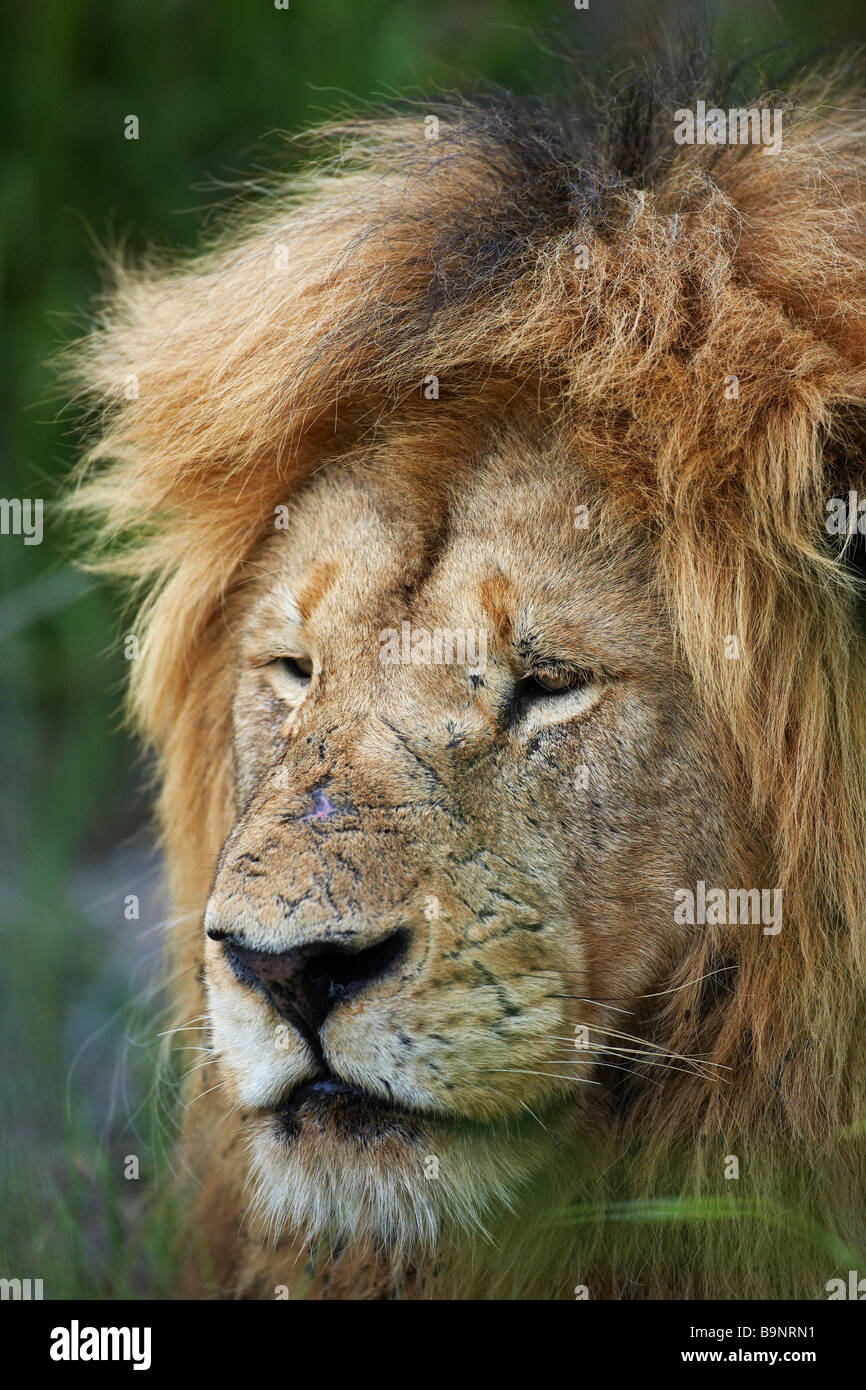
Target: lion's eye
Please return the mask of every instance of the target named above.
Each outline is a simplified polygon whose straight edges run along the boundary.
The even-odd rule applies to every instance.
[[[574,683],[573,675],[569,673],[548,674],[544,673],[533,674],[530,678],[546,692],[557,693],[569,689]]]
[[[313,668],[312,660],[307,657],[287,657],[280,658],[279,663],[283,669],[295,679],[306,684],[311,680]]]
[[[519,684],[519,691],[523,697],[529,699],[560,695],[572,690],[578,689],[590,683],[593,675],[587,670],[563,669],[537,669],[525,677]]]

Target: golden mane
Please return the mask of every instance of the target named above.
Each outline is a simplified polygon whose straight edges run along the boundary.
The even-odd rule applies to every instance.
[[[849,546],[833,547],[823,525],[828,497],[852,489],[866,497],[866,106],[849,78],[838,72],[749,104],[784,107],[783,147],[674,145],[673,110],[687,101],[637,81],[600,122],[506,97],[454,102],[339,126],[320,136],[329,154],[253,208],[241,207],[206,251],[179,264],[117,269],[98,325],[73,358],[78,385],[99,403],[98,433],[71,504],[97,520],[98,567],[132,582],[142,602],[130,698],[137,726],[160,756],[162,821],[177,907],[188,923],[173,943],[187,1018],[196,1013],[200,915],[218,849],[232,822],[228,676],[221,661],[223,606],[279,506],[312,468],[377,430],[410,428],[425,377],[440,380],[435,427],[445,437],[537,398],[579,462],[594,473],[611,510],[652,536],[659,589],[709,716],[725,729],[754,843],[764,847],[786,905],[785,948],[768,956],[758,942],[706,934],[674,969],[654,1036],[673,1052],[694,1052],[698,1017],[703,1055],[732,1070],[727,1088],[685,1073],[628,1116],[632,1128],[647,1121],[660,1144],[695,1126],[712,1136],[785,1135],[837,1191],[836,1234],[863,1243],[866,926],[866,690],[859,585]],[[647,135],[625,149],[628,110]],[[726,660],[725,636],[739,638],[739,660]]]

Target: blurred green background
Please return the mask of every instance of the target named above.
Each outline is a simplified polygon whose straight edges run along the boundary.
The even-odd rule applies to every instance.
[[[99,5],[82,0],[9,0],[2,6],[0,216],[5,327],[0,374],[0,496],[55,498],[80,446],[74,419],[58,397],[51,356],[86,325],[89,300],[100,283],[96,248],[122,239],[130,249],[193,243],[203,218],[219,199],[218,184],[285,163],[287,150],[271,132],[296,129],[354,103],[492,81],[527,91],[556,85],[564,54],[589,54],[603,72],[612,44],[676,28],[679,14],[706,17],[729,52],[749,54],[789,44],[795,56],[866,36],[862,0],[766,0],[691,7],[595,0],[582,12],[568,0],[291,0],[287,11],[268,0],[121,0]],[[146,767],[121,730],[119,711],[124,672],[116,596],[72,568],[72,542],[47,511],[44,544],[24,547],[21,537],[0,535],[0,722],[3,756],[0,790],[0,867],[2,1079],[0,1083],[0,1276],[43,1279],[45,1298],[161,1296],[171,1292],[173,1223],[170,1206],[151,1198],[166,1191],[172,1128],[171,1083],[156,1080],[156,1052],[164,1006],[156,987],[165,906],[150,828]],[[140,920],[125,920],[124,899],[140,896]],[[138,115],[140,139],[124,139],[124,118]],[[128,1154],[140,1160],[139,1181],[123,1177]]]

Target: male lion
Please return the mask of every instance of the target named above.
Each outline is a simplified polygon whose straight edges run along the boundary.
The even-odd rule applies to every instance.
[[[199,1181],[187,1292],[252,1297],[824,1297],[830,1281],[864,1266],[866,692],[858,574],[858,499],[866,495],[866,137],[863,100],[841,74],[750,103],[782,114],[777,144],[676,142],[677,111],[714,95],[706,82],[638,74],[593,118],[498,95],[340,125],[330,158],[235,217],[210,249],[189,263],[118,272],[101,322],[76,356],[79,381],[102,402],[99,435],[73,503],[96,517],[106,549],[95,563],[134,581],[143,600],[131,699],[137,723],[161,760],[160,812],[176,910],[170,954],[180,1025],[206,1024],[210,1056],[192,1080],[183,1155]],[[826,520],[847,507],[841,536]]]

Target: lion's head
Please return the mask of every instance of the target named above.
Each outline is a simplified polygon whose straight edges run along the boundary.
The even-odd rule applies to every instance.
[[[301,489],[282,532],[263,543],[228,619],[236,678],[232,721],[238,818],[221,851],[207,907],[206,992],[217,1051],[231,1096],[248,1112],[258,1180],[273,1219],[389,1241],[430,1238],[450,1215],[480,1222],[495,1199],[514,1200],[520,1181],[546,1155],[548,1127],[580,1125],[614,1031],[647,991],[661,987],[687,946],[688,929],[674,925],[674,891],[701,870],[711,882],[735,882],[745,846],[725,829],[736,817],[735,794],[650,592],[648,556],[633,534],[604,520],[592,481],[550,441],[538,445],[518,434],[492,446],[441,499],[399,484],[401,447],[384,445],[374,458],[317,474]],[[585,506],[594,525],[580,529]]]
[[[351,1252],[372,1249],[389,1288],[462,1232],[503,1233],[582,1195],[618,1158],[640,1152],[617,1200],[689,1194],[724,1191],[724,1161],[749,1150],[748,1199],[766,1198],[790,1158],[790,1196],[835,1187],[854,1241],[864,1213],[849,1201],[862,1111],[864,670],[853,547],[827,536],[827,499],[863,485],[864,370],[863,139],[854,122],[824,121],[813,99],[787,108],[783,148],[675,146],[671,111],[648,116],[640,151],[625,147],[635,108],[621,101],[601,138],[565,117],[509,100],[438,109],[436,140],[411,116],[344,129],[343,169],[306,181],[295,201],[249,214],[200,262],[122,278],[82,359],[85,379],[112,402],[79,501],[105,519],[111,565],[147,585],[133,703],[163,762],[162,814],[179,915],[173,945],[183,1020],[206,1018],[214,1058],[198,1079],[188,1150],[206,1178],[201,1212],[224,1289],[274,1285],[265,1239],[321,1242],[361,1278]],[[618,1271],[636,1289],[706,1288],[686,1257],[643,1253]],[[572,1237],[547,1261],[535,1238],[536,1289],[560,1292],[582,1272]],[[824,1195],[809,1218],[834,1225]],[[618,1268],[598,1254],[615,1289]]]

